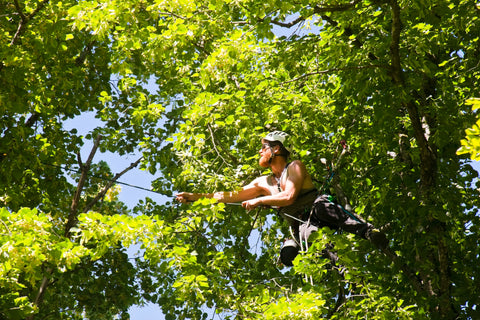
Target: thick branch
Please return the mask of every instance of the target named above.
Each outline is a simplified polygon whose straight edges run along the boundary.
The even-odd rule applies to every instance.
[[[65,228],[65,236],[68,237],[70,236],[70,229],[76,225],[77,221],[77,215],[79,202],[80,198],[90,167],[91,163],[99,145],[102,136],[98,135],[93,147],[88,158],[86,163],[83,165],[81,165],[81,171],[82,173],[78,183],[77,187],[71,206],[70,211],[67,222]]]
[[[33,126],[39,118],[40,114],[41,113],[36,112],[35,111],[25,123],[25,126],[29,128],[33,127]]]
[[[136,167],[140,162],[143,158],[143,156],[136,161],[135,162],[130,164],[130,166],[125,169],[121,172],[116,174],[114,178],[111,180],[109,182],[96,196],[83,210],[85,213],[89,211],[98,201],[104,197],[107,192],[119,178],[127,172]]]
[[[423,128],[418,108],[414,101],[409,101],[409,102],[403,104],[408,112],[409,117],[414,131],[415,137],[420,149],[421,165],[421,179],[420,190],[422,194],[428,194],[434,187],[437,168],[436,161],[436,151],[430,145]],[[391,0],[392,16],[392,22],[390,51],[391,59],[391,75],[394,83],[399,86],[403,86],[404,82],[403,73],[401,65],[400,50],[401,21],[400,18],[400,7],[396,0]]]
[[[404,81],[402,72],[400,54],[400,41],[401,27],[400,12],[400,8],[396,0],[391,0],[392,10],[392,18],[391,41],[390,47],[391,65],[391,71],[393,80],[395,84],[399,85],[403,85]]]

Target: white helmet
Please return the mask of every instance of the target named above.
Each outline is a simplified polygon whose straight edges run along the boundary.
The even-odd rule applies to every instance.
[[[281,131],[275,131],[267,134],[263,139],[264,140],[272,142],[275,141],[281,142],[284,147],[287,151],[292,152],[292,147],[290,143],[289,134],[286,133]]]

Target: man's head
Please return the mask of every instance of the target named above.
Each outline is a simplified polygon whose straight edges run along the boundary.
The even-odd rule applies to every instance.
[[[270,154],[268,161],[269,165],[272,162],[274,157],[279,156],[285,157],[286,160],[290,156],[291,150],[289,142],[289,136],[287,133],[280,131],[275,131],[266,135],[262,140],[262,152],[267,150]]]

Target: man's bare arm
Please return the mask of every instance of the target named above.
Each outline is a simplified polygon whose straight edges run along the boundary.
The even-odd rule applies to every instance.
[[[256,179],[251,183],[240,190],[236,191],[223,191],[212,193],[194,193],[182,192],[176,195],[176,200],[182,203],[193,202],[201,198],[214,198],[221,202],[226,203],[230,203],[241,202],[265,195],[266,191],[264,187],[262,187],[262,179],[266,179],[266,177],[261,177]]]
[[[305,179],[307,175],[307,171],[305,166],[302,162],[298,161],[294,161],[289,165],[288,170],[288,178],[285,183],[283,191],[272,195],[268,195],[253,199],[245,200],[242,204],[248,211],[258,206],[264,205],[265,206],[273,206],[282,207],[290,205],[294,203],[302,189]]]

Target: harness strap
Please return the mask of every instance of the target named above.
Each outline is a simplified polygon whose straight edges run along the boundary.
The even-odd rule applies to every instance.
[[[289,163],[287,163],[280,177],[277,181],[277,187],[279,192],[283,191],[281,189],[280,182],[282,181],[284,174],[286,174],[288,167],[291,163],[290,161]]]
[[[331,200],[331,196],[329,196],[328,199],[328,201],[332,204],[337,206],[341,208],[343,212],[347,214],[350,217],[356,221],[361,223],[365,223],[366,222],[359,219],[359,218],[352,213],[347,210],[340,204],[336,203]]]

